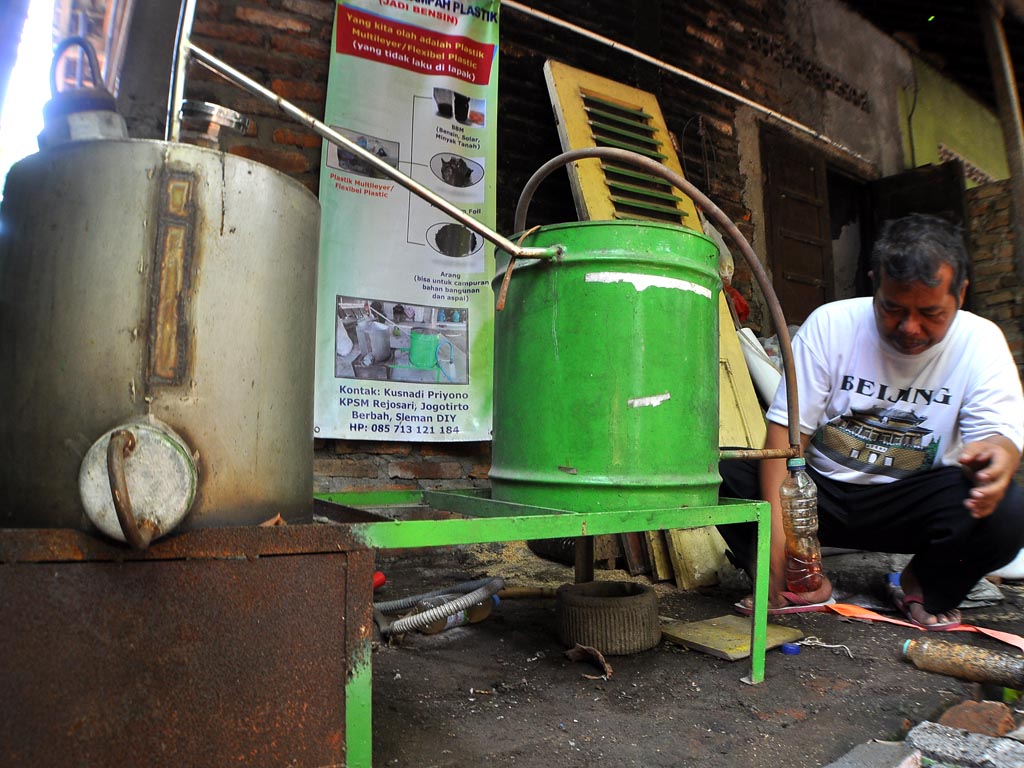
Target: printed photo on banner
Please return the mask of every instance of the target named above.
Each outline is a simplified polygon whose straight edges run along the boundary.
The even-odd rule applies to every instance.
[[[434,306],[405,304],[362,297],[336,296],[337,315],[335,333],[335,378],[351,378],[367,380],[465,385],[469,383],[468,348],[469,310],[464,306]]]
[[[324,142],[320,178],[321,226],[317,323],[314,430],[318,437],[430,441],[491,439],[495,250],[485,234],[495,228],[496,214],[498,23],[501,2],[458,3],[403,0],[338,0],[336,10],[324,121],[348,142]]]

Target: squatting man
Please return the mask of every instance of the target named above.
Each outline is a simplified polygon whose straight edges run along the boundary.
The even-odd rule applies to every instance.
[[[927,630],[951,629],[962,621],[957,607],[981,578],[1012,561],[1024,545],[1024,495],[1012,479],[1020,461],[1024,432],[1024,400],[1020,378],[1004,335],[994,323],[962,309],[968,286],[968,258],[959,229],[938,217],[917,214],[887,222],[871,254],[873,296],[832,302],[815,310],[794,336],[793,349],[799,404],[800,443],[818,491],[819,537],[821,545],[913,555],[890,592],[895,605],[908,620]],[[778,492],[787,470],[783,459],[754,462],[722,462],[722,496],[770,501],[772,511],[769,602],[770,614],[824,609],[834,599],[828,578],[813,593],[788,593],[784,582],[785,538]],[[782,382],[768,411],[767,448],[788,448],[786,381]],[[754,552],[754,524],[719,527],[736,561],[752,572]],[[750,597],[737,604],[738,611],[750,613]]]

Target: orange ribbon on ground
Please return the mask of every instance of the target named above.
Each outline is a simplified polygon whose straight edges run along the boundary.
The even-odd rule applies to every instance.
[[[888,617],[865,608],[851,604],[835,603],[826,606],[829,610],[847,618],[870,621],[879,621],[907,627],[923,631],[929,631],[918,625],[902,619]],[[1024,652],[1024,637],[1014,634],[963,623],[957,627],[941,631],[956,632],[976,632],[1008,644]]]

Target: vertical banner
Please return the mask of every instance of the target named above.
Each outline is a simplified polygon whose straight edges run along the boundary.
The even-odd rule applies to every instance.
[[[490,440],[492,396],[494,251],[491,244],[345,148],[324,141],[320,182],[322,211],[316,345],[315,435],[319,437],[421,441]],[[492,229],[495,223],[499,0],[460,3],[452,0],[342,0],[337,3],[324,123]]]

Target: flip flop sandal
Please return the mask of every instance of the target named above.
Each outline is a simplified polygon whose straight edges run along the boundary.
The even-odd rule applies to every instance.
[[[788,605],[775,608],[768,607],[768,616],[774,616],[799,613],[820,612],[828,610],[828,606],[835,604],[835,598],[830,596],[827,600],[819,602],[808,602],[800,593],[782,592],[781,595],[788,601]],[[749,616],[753,615],[753,607],[740,601],[734,604],[734,608],[740,615]]]
[[[919,595],[906,595],[900,588],[893,588],[892,593],[893,603],[907,621],[920,629],[927,631],[948,631],[959,627],[962,623],[959,619],[954,621],[939,622],[932,624],[925,624],[915,619],[911,611],[911,605],[916,604],[924,605],[923,597]]]

